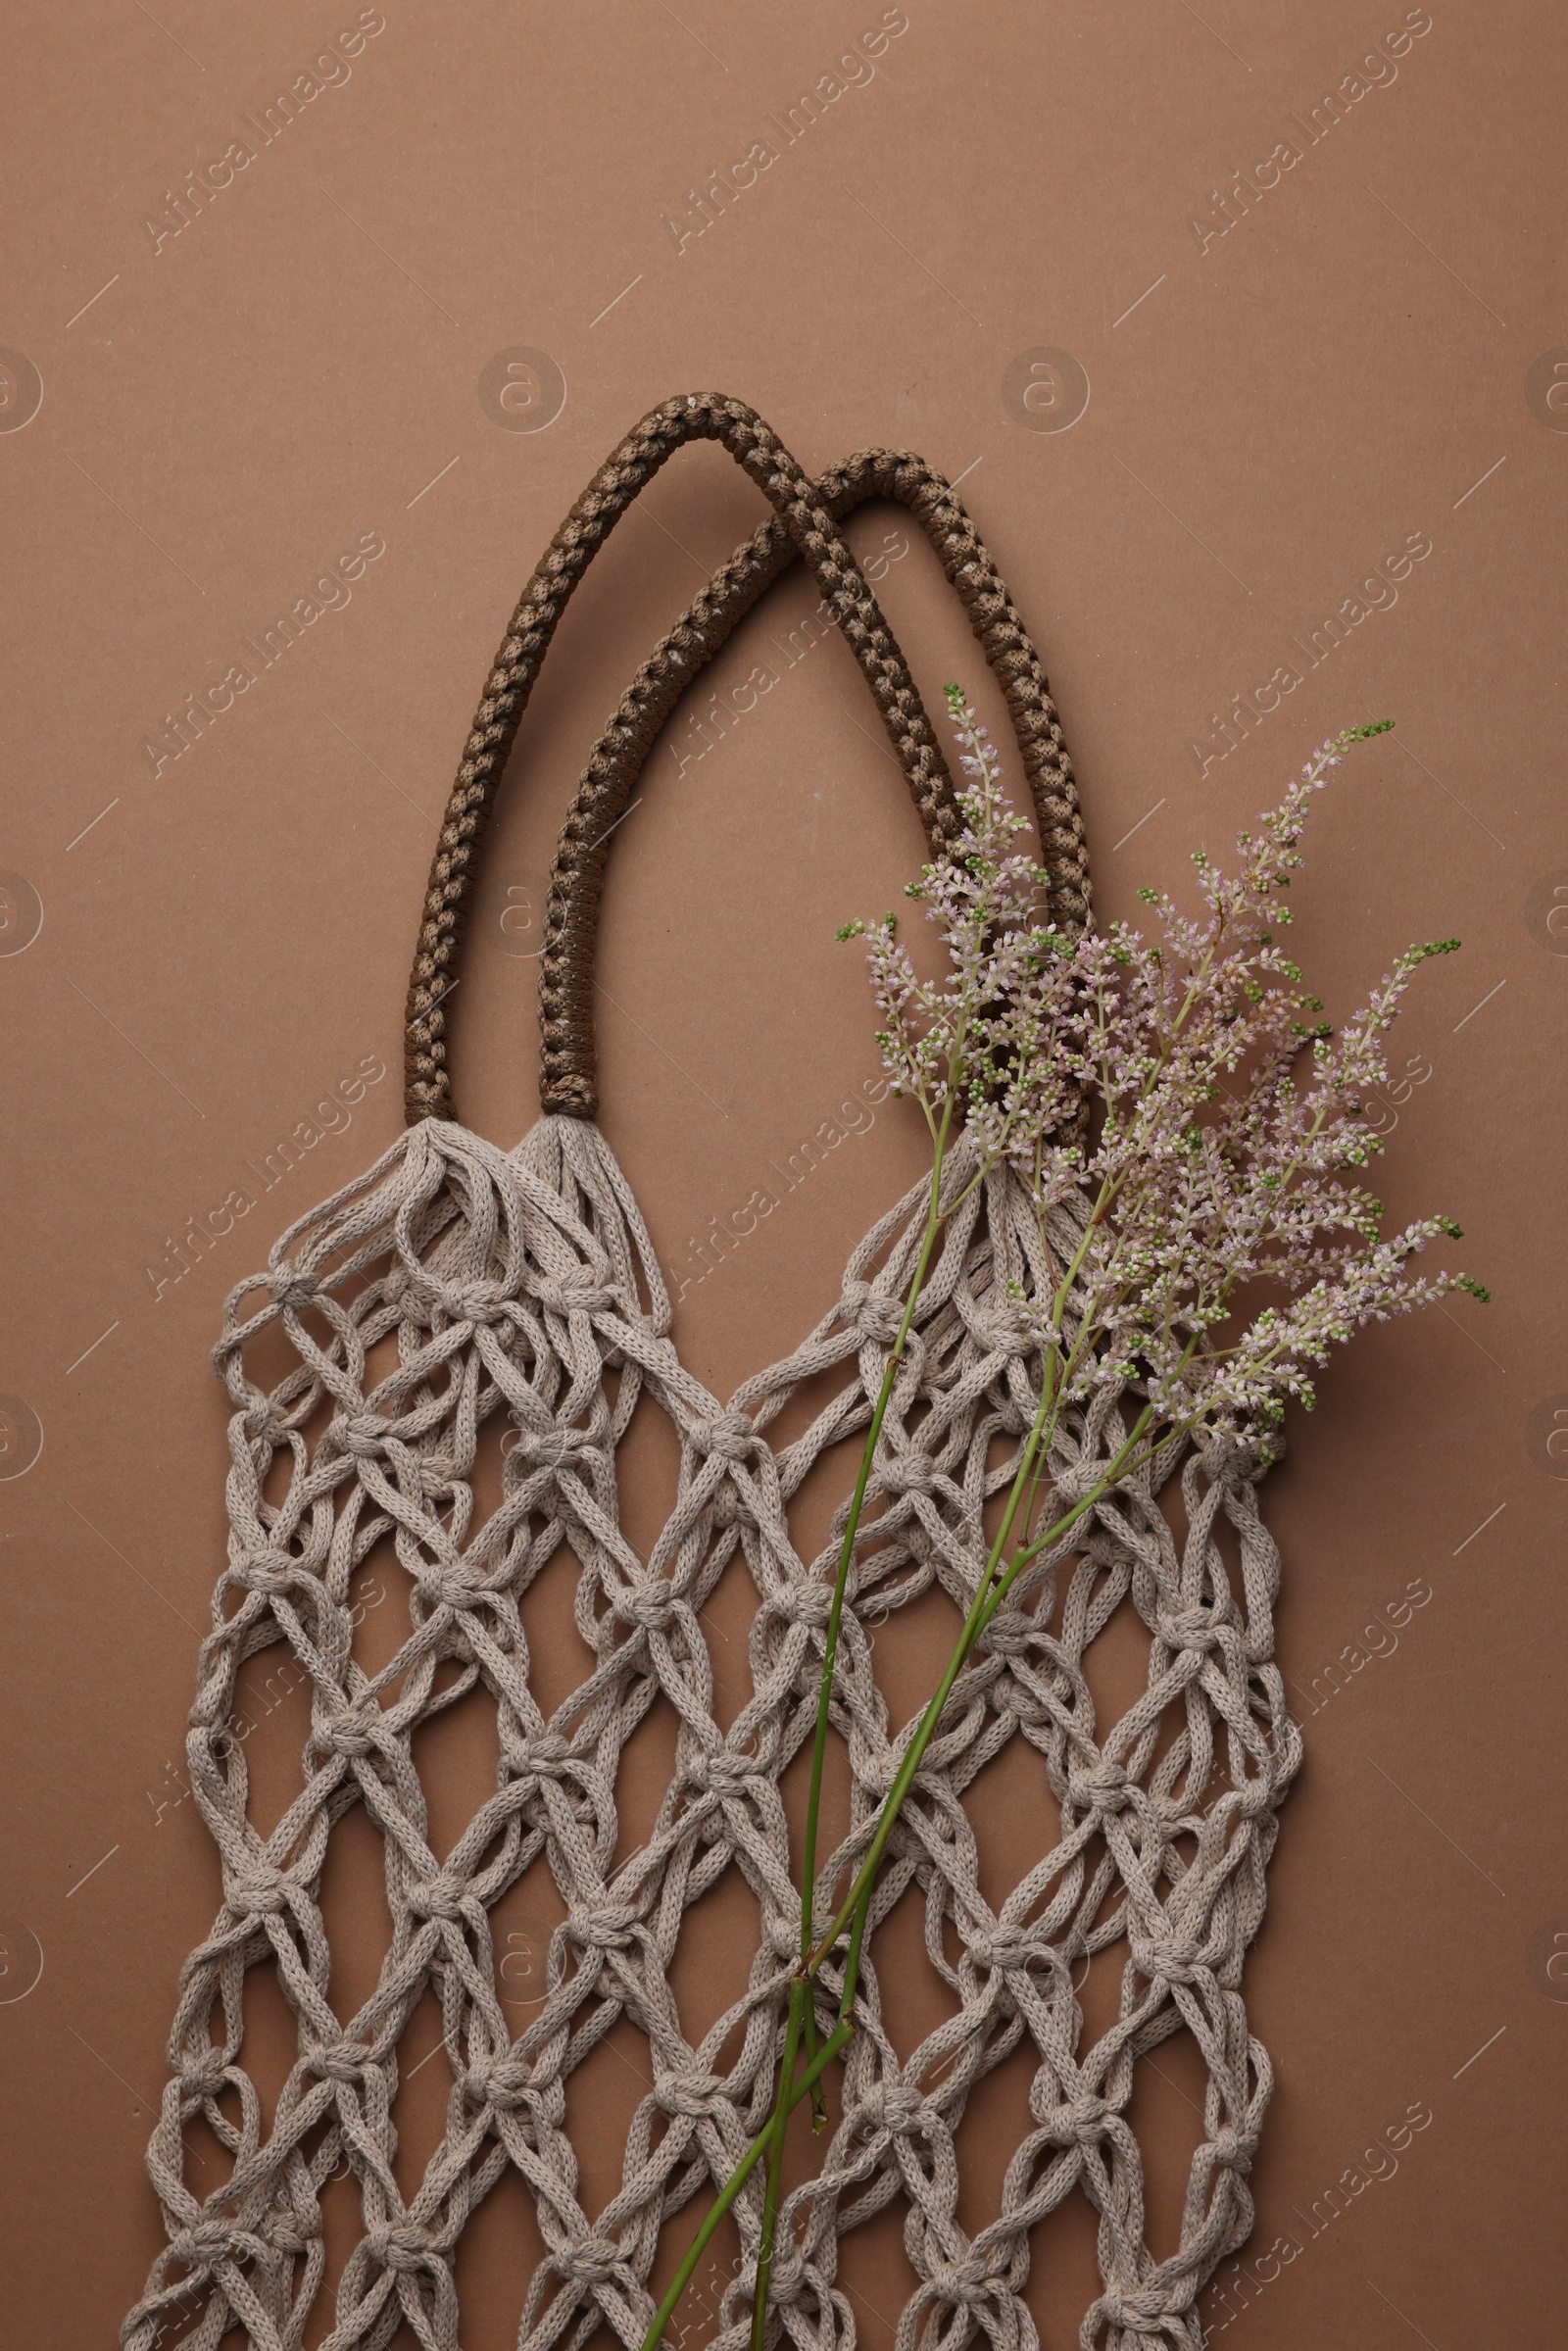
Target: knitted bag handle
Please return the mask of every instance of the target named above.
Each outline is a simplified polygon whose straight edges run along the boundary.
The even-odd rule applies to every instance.
[[[555,864],[542,967],[543,1107],[584,1118],[596,1113],[592,964],[608,840],[660,728],[680,696],[797,552],[803,555],[867,677],[936,856],[951,844],[958,824],[950,777],[903,656],[835,523],[871,496],[899,500],[921,523],[966,606],[973,630],[1006,697],[1039,819],[1053,918],[1075,932],[1088,922],[1088,868],[1072,772],[1043,669],[990,559],[944,478],[908,453],[865,452],[811,484],[766,425],[742,403],[704,393],[673,400],[652,413],[612,456],[568,514],[531,578],[488,680],[438,841],[409,992],[406,1036],[406,1111],[411,1124],[427,1115],[454,1117],[446,1050],[444,1000],[456,983],[454,968],[485,826],[518,723],[557,623],[593,555],[640,489],[687,439],[717,439],[759,481],[776,512],[719,571],[643,665],[592,755],[567,816]]]

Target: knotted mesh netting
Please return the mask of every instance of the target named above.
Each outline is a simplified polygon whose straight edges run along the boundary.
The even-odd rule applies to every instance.
[[[130,2351],[171,2338],[210,2351],[236,2326],[260,2351],[293,2351],[326,2283],[323,2190],[353,2173],[361,2233],[336,2281],[327,2351],[384,2347],[402,2325],[433,2351],[462,2340],[456,2255],[466,2222],[512,2166],[528,2184],[547,2255],[514,2291],[521,2351],[579,2351],[602,2324],[636,2351],[663,2225],[702,2208],[768,2115],[801,1921],[780,1776],[812,1736],[827,1610],[853,1470],[827,1545],[807,1559],[791,1540],[791,1507],[814,1464],[867,1428],[925,1221],[925,1184],[885,1216],[852,1256],[838,1301],[800,1348],[720,1402],[679,1363],[658,1261],[622,1172],[592,1123],[547,1115],[511,1154],[437,1118],[410,1128],[371,1170],[284,1234],[264,1276],[231,1297],[216,1360],[232,1397],[229,1561],[216,1590],[188,1744],[192,1790],[222,1856],[222,1907],[184,1969],[150,2168],[170,2238],[122,2333]],[[857,2321],[837,2275],[841,2235],[896,2201],[917,2285],[898,2321],[899,2351],[1035,2345],[1025,2287],[1058,2207],[1091,2200],[1103,2288],[1083,2321],[1084,2345],[1198,2347],[1197,2291],[1251,2226],[1247,2175],[1271,2079],[1240,1995],[1282,1797],[1301,1752],[1272,1655],[1279,1566],[1245,1447],[1181,1441],[1117,1485],[1017,1586],[959,1678],[890,1844],[872,1929],[915,1886],[953,2013],[903,2060],[885,2022],[872,1935],[835,2124],[786,2206],[773,2277],[774,2325],[804,2351],[849,2351]],[[833,1720],[852,1777],[851,1827],[815,1889],[818,1929],[864,1847],[913,1724],[895,1730],[877,1678],[906,1609],[936,1586],[966,1611],[986,1561],[986,1505],[1009,1485],[1044,1374],[1011,1300],[1072,1255],[1072,1211],[1044,1227],[1016,1176],[997,1169],[956,1209],[919,1306],[872,1471],[840,1649]],[[1144,2164],[1127,2114],[1140,2060],[1185,2032],[1207,2080],[1176,2250],[1157,2260],[1147,2243]],[[333,1831],[360,1804],[383,1841],[390,1929],[373,1993],[351,2015],[337,2009],[321,1879]],[[227,1732],[244,1662],[284,1643],[310,1684],[310,1729],[296,1794],[267,1835],[255,1823],[246,1747]],[[622,2019],[646,2038],[652,2086],[632,2120],[616,2193],[590,2211],[566,2112],[569,2077]],[[746,1987],[702,2033],[684,2023],[671,1975],[696,1904],[734,1871],[750,1889],[761,1926]],[[1034,2067],[1027,2121],[987,2225],[960,2227],[956,2135],[974,2085],[1023,2045]],[[457,1839],[436,1850],[415,1743],[422,1726],[462,1699],[494,1709],[495,1785]],[[966,1792],[1014,1740],[1039,1758],[1039,1847],[1000,1907],[987,1901]],[[444,2131],[412,2193],[394,2171],[405,2028],[433,1991],[450,2083]],[[638,1408],[664,1413],[680,1442],[675,1505],[645,1557],[621,1531],[616,1453]],[[522,2031],[509,2021],[493,1914],[530,1873],[548,1873],[562,1917]],[[548,1711],[538,1697],[523,1605],[545,1579],[565,1575],[593,1669]],[[661,1698],[679,1716],[673,1773],[646,1842],[615,1858],[628,1739]],[[705,1605],[728,1571],[751,1582],[750,1696],[721,1729]],[[298,2058],[266,2105],[246,2065],[246,1975],[271,1969],[297,2023]],[[1063,1505],[1090,1493],[1123,1440],[1111,1391],[1058,1428],[1049,1467]],[[1099,1722],[1084,1663],[1098,1637],[1134,1610],[1148,1648],[1147,1688],[1116,1721]],[[393,1557],[401,1640],[388,1663],[367,1664],[355,1584],[371,1555]],[[743,2254],[718,2314],[724,2351],[744,2342],[762,2191],[759,2172],[734,2208]],[[1091,2038],[1075,1985],[1105,1953],[1122,1971],[1116,2020]],[[226,2177],[193,2168],[185,2133],[200,2116],[226,2157]],[[767,1433],[807,1385],[815,1417],[788,1444]],[[247,1367],[283,1341],[296,1361],[270,1390]],[[477,1504],[475,1465],[499,1450],[499,1504]],[[976,1170],[961,1141],[947,1169],[955,1200]],[[842,1982],[830,1964],[818,1986],[825,2031]],[[1158,1494],[1180,1473],[1181,1541]]]

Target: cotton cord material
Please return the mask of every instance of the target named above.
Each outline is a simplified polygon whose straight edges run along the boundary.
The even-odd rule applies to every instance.
[[[742,405],[697,395],[654,412],[579,500],[518,610],[442,831],[411,995],[410,1125],[372,1168],[296,1223],[228,1301],[215,1359],[231,1400],[228,1564],[216,1589],[187,1745],[192,1790],[222,1857],[223,1903],[183,1972],[149,2166],[170,2238],[121,2334],[127,2351],[152,2351],[176,2322],[198,2351],[239,2327],[258,2351],[299,2351],[326,2277],[322,2193],[352,2174],[361,2232],[338,2280],[324,2351],[382,2351],[403,2325],[427,2351],[458,2351],[457,2247],[472,2211],[514,2166],[532,2193],[547,2256],[518,2292],[518,2351],[581,2351],[601,2324],[636,2351],[662,2225],[724,2180],[769,2113],[802,1921],[779,1780],[813,1734],[825,1625],[849,1498],[814,1558],[796,1549],[790,1506],[817,1463],[867,1430],[925,1227],[925,1182],[884,1215],[852,1255],[835,1301],[801,1347],[721,1401],[680,1364],[667,1293],[632,1191],[596,1123],[588,994],[605,835],[663,716],[741,613],[804,551],[876,692],[936,853],[954,838],[953,793],[906,668],[835,527],[859,497],[899,495],[929,530],[1007,695],[1035,796],[1057,920],[1087,921],[1088,878],[1070,766],[1034,651],[950,489],[915,458],[874,453],[811,483]],[[781,2216],[769,2327],[801,2351],[853,2351],[856,2320],[836,2269],[841,2235],[897,2200],[917,2286],[898,2319],[897,2351],[1037,2351],[1026,2301],[1034,2232],[1078,2192],[1095,2208],[1102,2291],[1082,2322],[1082,2351],[1199,2351],[1198,2292],[1252,2223],[1247,2177],[1272,2077],[1239,1990],[1286,1789],[1301,1756],[1272,1650],[1280,1559],[1257,1510],[1258,1464],[1242,1445],[1170,1442],[1032,1567],[959,1677],[891,1841],[876,1890],[836,2128]],[[591,760],[558,853],[544,978],[545,1115],[510,1153],[462,1127],[450,1103],[443,1007],[484,821],[540,658],[577,576],[639,482],[686,437],[721,438],[762,481],[776,509],[646,663]],[[907,1608],[936,1588],[966,1612],[985,1566],[985,1506],[1010,1484],[1046,1372],[1011,1301],[1074,1255],[1083,1208],[1038,1213],[1010,1169],[984,1176],[960,1135],[944,1173],[953,1212],[893,1387],[841,1632],[832,1719],[851,1771],[850,1831],[812,1889],[814,1934],[866,1848],[913,1725],[894,1732],[875,1670]],[[1147,2242],[1143,2158],[1127,2116],[1139,2060],[1185,2029],[1207,2080],[1176,2251],[1156,2261]],[[333,1829],[359,1804],[383,1840],[390,1929],[370,1997],[340,2014],[320,1885]],[[284,1646],[310,1684],[311,1727],[297,1795],[266,1836],[254,1823],[246,1750],[229,1733],[245,1662]],[[567,2112],[570,2077],[622,2019],[646,2036],[653,2087],[632,2118],[617,2192],[590,2213]],[[737,1871],[759,1907],[759,1945],[744,1990],[704,2032],[687,2023],[673,1984],[703,1897]],[[1041,1757],[1040,1855],[993,1909],[964,1797],[982,1771],[1018,1740]],[[1021,2046],[1035,2071],[996,2218],[972,2233],[958,2221],[959,2131],[974,2086]],[[417,1734],[459,1704],[493,1717],[496,1786],[444,1853],[433,1842]],[[874,1931],[914,1886],[925,1909],[925,1949],[956,2011],[902,2061],[884,2022]],[[449,2097],[442,2141],[405,2195],[394,2117],[406,2027],[427,1992],[438,2002]],[[681,1453],[674,1505],[645,1558],[619,1525],[617,1450],[638,1409],[665,1415]],[[557,1908],[540,1999],[520,2033],[508,2019],[497,1906],[549,1881]],[[673,1773],[648,1840],[616,1861],[628,1740],[661,1701],[679,1721]],[[1123,1443],[1123,1398],[1107,1390],[1057,1428],[1049,1462],[1057,1513],[1090,1494]],[[246,1976],[265,1965],[295,2014],[299,2053],[269,2118],[244,2062]],[[547,1711],[530,1656],[531,1594],[566,1576],[592,1670]],[[706,1604],[732,1572],[754,1592],[749,1697],[726,1730],[717,1722]],[[1116,1721],[1100,1722],[1085,1668],[1095,1641],[1133,1614],[1148,1640],[1147,1688]],[[721,2300],[717,2351],[744,2351],[762,2203],[759,2174],[734,2205],[743,2260]],[[395,1581],[407,1630],[378,1669],[355,1636],[368,1574]],[[1117,2020],[1090,2042],[1077,1993],[1091,1964],[1120,1967]],[[230,2160],[226,2179],[191,2169],[185,2133],[200,2116]],[[791,1443],[768,1435],[802,1390],[816,1415]],[[1179,1473],[1186,1533],[1179,1545],[1158,1496]],[[843,1980],[829,1964],[817,1991],[826,2033]]]
[[[357,2179],[364,2231],[340,2280],[326,2351],[385,2346],[401,2319],[430,2351],[460,2343],[455,2253],[466,2219],[512,2164],[530,2184],[549,2254],[521,2297],[521,2351],[578,2351],[602,2321],[633,2351],[653,2312],[648,2284],[662,2224],[726,2176],[768,2112],[801,1920],[779,1778],[811,1738],[826,1612],[848,1504],[811,1561],[793,1546],[788,1506],[815,1462],[866,1429],[925,1220],[924,1184],[881,1219],[851,1258],[838,1300],[800,1348],[720,1401],[679,1364],[658,1260],[626,1181],[595,1124],[547,1114],[510,1155],[450,1121],[426,1120],[278,1243],[262,1282],[231,1296],[217,1357],[231,1397],[230,1563],[216,1592],[187,1749],[193,1793],[223,1857],[223,1906],[184,1970],[151,2168],[171,2236],[122,2340],[151,2351],[169,2315],[196,2303],[198,2351],[239,2323],[260,2351],[295,2351],[324,2274],[320,2191],[346,2163]],[[1198,2289],[1252,2225],[1247,2175],[1272,2078],[1240,1997],[1242,1959],[1260,1923],[1277,1809],[1300,1754],[1272,1649],[1279,1566],[1245,1451],[1171,1445],[1100,1503],[995,1621],[957,1685],[893,1838],[872,1910],[873,1929],[917,1885],[928,1957],[958,2008],[903,2062],[884,2024],[874,1939],[858,1990],[839,2122],[814,2178],[787,2198],[774,2276],[776,2322],[803,2351],[848,2351],[855,2320],[836,2278],[839,2236],[899,2198],[918,2285],[899,2320],[898,2351],[988,2338],[1001,2351],[1033,2351],[1029,2233],[1080,2188],[1096,2208],[1103,2290],[1083,2323],[1082,2345],[1199,2347]],[[1011,1309],[1008,1283],[1049,1276],[1028,1194],[1004,1169],[957,1210],[917,1316],[869,1485],[865,1550],[842,1630],[833,1722],[852,1768],[852,1829],[817,1883],[814,1928],[867,1844],[909,1729],[893,1732],[874,1667],[903,1611],[935,1586],[965,1610],[984,1562],[983,1506],[1007,1485],[1045,1375]],[[1139,2060],[1185,2026],[1208,2078],[1177,2251],[1156,2262],[1146,2241],[1143,2161],[1126,2115]],[[331,1829],[358,1802],[384,1838],[391,1930],[374,1992],[352,2016],[336,2010],[319,1885]],[[245,1749],[226,1735],[244,1661],[284,1641],[311,1683],[312,1729],[299,1794],[269,1837],[251,1825]],[[621,2017],[646,2035],[654,2086],[632,2120],[618,2192],[588,2212],[565,2114],[569,2076]],[[999,1908],[987,1901],[964,1791],[1017,1739],[1037,1750],[1060,1824]],[[671,1977],[693,1905],[735,1869],[759,1904],[760,1942],[746,1989],[704,2033],[687,2032]],[[998,2217],[971,2235],[958,2221],[958,2132],[971,2089],[1022,2042],[1034,2058],[1029,2129],[1010,2158]],[[472,1692],[495,1710],[498,1785],[455,1843],[436,1851],[414,1747],[420,1726]],[[401,2036],[427,1989],[439,2001],[450,2088],[444,2138],[407,2198],[394,2173]],[[506,2016],[491,1912],[533,1870],[548,1871],[562,1905],[537,2014],[517,2035]],[[676,1504],[645,1560],[618,1528],[616,1450],[640,1399],[665,1413],[681,1445]],[[571,1565],[592,1672],[548,1715],[535,1698],[524,1601]],[[628,1739],[661,1695],[680,1718],[674,1771],[652,1837],[616,1866],[619,1778]],[[738,1551],[757,1593],[749,1698],[726,1732],[717,1722],[704,1607]],[[297,2019],[300,2051],[268,2126],[242,2055],[246,1972],[270,1964]],[[355,1657],[355,1571],[389,1538],[401,1569],[409,1633],[379,1672]],[[1129,1603],[1149,1635],[1147,1690],[1119,1719],[1101,1726],[1084,1668],[1093,1641]],[[1113,1396],[1060,1429],[1050,1464],[1063,1507],[1090,1489],[1122,1440]],[[1122,1947],[1118,2020],[1088,2047],[1075,1984],[1089,1960]],[[745,2258],[716,2341],[740,2351],[761,2205],[758,2180],[734,2207]],[[837,1374],[841,1383],[803,1436],[774,1449],[766,1431],[798,1389]],[[184,2132],[202,2115],[232,2158],[228,2180],[189,2179]],[[479,1517],[472,1481],[480,1442],[506,1439],[501,1504]],[[247,1362],[281,1336],[299,1361],[269,1390]],[[1156,1496],[1179,1466],[1189,1533],[1179,1549]],[[398,1367],[371,1382],[367,1357],[393,1337]],[[1046,1237],[1061,1262],[1077,1237],[1063,1213]],[[955,1196],[974,1170],[960,1140],[947,1175]],[[1216,1537],[1223,1518],[1240,1547],[1233,1577]],[[841,1979],[821,1978],[823,2031]]]

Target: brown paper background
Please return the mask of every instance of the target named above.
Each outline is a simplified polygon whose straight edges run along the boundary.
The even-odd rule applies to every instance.
[[[1250,2347],[1558,2342],[1568,1927],[1561,1814],[1564,1484],[1547,1443],[1568,1385],[1561,1327],[1564,932],[1559,575],[1567,462],[1560,47],[1546,7],[1435,5],[1389,80],[1307,120],[1404,14],[1395,5],[907,6],[907,29],[703,233],[678,246],[665,220],[879,19],[875,6],[408,6],[176,236],[142,226],[355,13],[94,0],[18,28],[1,171],[12,245],[0,318],[7,362],[5,632],[5,1025],[3,1657],[6,2340],[110,2342],[161,2235],[142,2166],[179,1962],[213,1918],[220,1877],[179,1770],[196,1643],[221,1552],[225,1402],[207,1365],[223,1297],[287,1224],[396,1134],[402,996],[433,834],[480,683],[517,591],[564,511],[621,431],[671,391],[713,386],[753,402],[812,470],[868,443],[912,447],[956,478],[1043,653],[1077,762],[1102,911],[1229,837],[1337,726],[1389,713],[1398,726],[1344,769],[1315,818],[1296,938],[1330,1005],[1346,1007],[1408,939],[1460,932],[1465,950],[1422,974],[1398,1047],[1429,1072],[1399,1101],[1382,1186],[1393,1215],[1447,1208],[1496,1302],[1375,1332],[1337,1367],[1264,1499],[1286,1558],[1279,1650],[1307,1737],[1246,1988],[1277,2069],[1244,2281],[1209,2324]],[[612,859],[602,972],[605,1120],[670,1267],[875,1066],[858,960],[831,928],[891,902],[919,856],[918,832],[846,649],[829,640],[786,671],[778,644],[815,602],[796,571],[732,640],[695,700],[772,660],[780,686],[699,762],[661,743]],[[533,963],[501,949],[503,906],[525,931],[576,769],[636,661],[761,510],[727,460],[710,448],[678,458],[620,528],[563,628],[514,758],[455,1021],[464,1114],[510,1143],[535,1113]],[[832,1298],[846,1251],[920,1163],[919,1142],[890,1104],[678,1307],[686,1359],[721,1393],[794,1343]],[[385,555],[183,755],[155,768],[143,743],[365,532]],[[386,1077],[179,1280],[164,1252],[367,1055]],[[465,2341],[508,2344],[535,2237],[514,2182],[474,2223]],[[926,692],[981,667],[922,541],[879,586]],[[1048,2347],[1070,2343],[1095,2280],[1082,2211],[1039,2254],[1031,2292]],[[488,363],[518,346],[549,355],[566,397],[546,429],[506,430],[477,390]],[[589,2187],[608,2194],[639,2084],[632,2042],[582,2089]],[[908,2277],[891,2216],[846,2258],[864,2341],[882,2347]],[[1315,2235],[1300,2217],[1385,2127],[1418,2104],[1432,2116],[1397,2164]],[[1410,533],[1432,552],[1315,666],[1297,646]],[[1041,348],[1071,354],[1091,396],[1069,430],[1003,397]],[[965,2225],[983,2220],[1017,2106],[1001,2090],[965,2137]],[[1039,1847],[1026,1773],[980,1805],[1001,1881]],[[1210,721],[1284,662],[1301,682],[1224,759]],[[1153,2142],[1178,2146],[1196,2081],[1174,2051],[1139,2109]],[[1330,1695],[1321,1672],[1418,1579],[1431,1597]],[[1216,193],[1289,138],[1300,158],[1221,235]],[[745,1963],[738,1909],[681,1985]],[[440,2114],[439,2058],[410,2093],[413,2137]],[[850,526],[868,558],[906,523],[878,507]],[[890,1676],[913,1704],[920,1640]],[[633,1805],[658,1802],[657,1736]]]

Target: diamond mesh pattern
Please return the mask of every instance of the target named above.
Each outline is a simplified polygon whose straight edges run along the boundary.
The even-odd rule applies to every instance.
[[[297,2346],[325,2276],[320,2191],[347,2165],[358,2182],[363,2231],[338,2284],[327,2351],[384,2347],[402,2323],[431,2351],[460,2342],[454,2250],[470,2212],[513,2165],[530,2185],[548,2256],[518,2296],[521,2351],[578,2351],[601,2323],[637,2345],[662,2224],[729,2171],[767,2113],[800,1921],[779,1777],[810,1736],[827,1604],[842,1527],[809,1563],[791,1544],[788,1507],[825,1449],[865,1430],[924,1220],[924,1185],[887,1214],[852,1257],[839,1302],[797,1352],[720,1402],[679,1365],[655,1254],[624,1178],[596,1127],[557,1115],[508,1154],[452,1123],[428,1119],[276,1245],[268,1273],[230,1298],[216,1359],[232,1397],[229,1563],[217,1588],[188,1743],[193,1790],[222,1856],[223,1906],[182,1973],[167,2089],[148,2158],[170,2237],[122,2339],[148,2351],[177,2318],[202,2351],[238,2324],[261,2351]],[[930,1953],[959,2009],[901,2064],[867,1965],[844,2072],[842,2119],[787,2211],[774,2273],[777,2321],[803,2351],[848,2351],[855,2319],[835,2277],[839,2234],[900,2198],[917,2287],[899,2320],[899,2350],[1031,2347],[1029,2233],[1077,2192],[1095,2205],[1102,2291],[1083,2322],[1083,2345],[1198,2347],[1197,2291],[1252,2222],[1246,2178],[1271,2078],[1239,1993],[1243,1956],[1259,1924],[1278,1806],[1300,1754],[1271,1648],[1279,1566],[1245,1451],[1171,1445],[1044,1559],[958,1682],[888,1853],[874,1919],[919,1886]],[[982,1520],[1040,1396],[1005,1286],[1044,1274],[1036,1213],[1010,1174],[995,1172],[954,1215],[893,1396],[845,1622],[835,1721],[853,1767],[852,1830],[818,1885],[818,1916],[865,1841],[901,1752],[875,1676],[872,1631],[936,1585],[965,1609],[986,1554]],[[1208,2083],[1176,2253],[1156,2263],[1145,2239],[1143,2162],[1126,2115],[1138,2059],[1185,2028],[1200,2048]],[[359,1802],[383,1837],[391,1934],[373,1994],[351,2016],[335,2011],[319,1884],[332,1827]],[[252,1824],[245,1750],[224,1735],[242,1664],[284,1641],[311,1680],[312,1727],[298,1792],[268,1837]],[[622,2015],[647,2035],[656,2082],[629,2130],[619,2191],[590,2214],[565,2121],[568,2078]],[[995,1911],[983,1897],[965,1789],[1012,1740],[1033,1747],[1061,1818],[1058,1837]],[[694,1902],[738,1869],[763,1924],[745,1993],[696,2040],[686,2034],[669,1973]],[[1034,2055],[1029,2129],[1008,2164],[1000,2212],[973,2237],[958,2225],[956,2136],[972,2086],[1025,2041]],[[431,1716],[472,1693],[495,1708],[496,1786],[449,1851],[435,1851],[413,1742]],[[444,2135],[409,2198],[393,2177],[400,2037],[427,1989],[439,2002],[451,2086]],[[564,1903],[539,2004],[519,2035],[504,2012],[490,1914],[541,1856]],[[519,1601],[564,1544],[580,1564],[575,1616],[594,1667],[548,1718],[536,1700]],[[681,1441],[675,1507],[645,1559],[619,1531],[615,1453],[641,1398],[664,1411]],[[679,1714],[675,1770],[648,1842],[615,1865],[617,1780],[627,1739],[661,1696]],[[738,1555],[756,1588],[749,1700],[722,1732],[701,1609]],[[271,1967],[298,2023],[298,2054],[270,2123],[243,2062],[245,1974]],[[390,1540],[406,1582],[409,1636],[378,1673],[354,1655],[352,1578]],[[1148,1689],[1117,1722],[1099,1726],[1083,1662],[1126,1601],[1148,1629]],[[1050,1466],[1064,1503],[1088,1493],[1122,1433],[1110,1396],[1059,1431]],[[1123,1943],[1120,2015],[1087,2047],[1074,1970]],[[828,1372],[829,1399],[804,1434],[774,1449],[765,1434],[796,1390]],[[233,2160],[226,2180],[189,2184],[183,2131],[201,2115]],[[504,1429],[500,1505],[477,1515],[472,1479],[482,1431]],[[246,1366],[281,1331],[299,1360],[270,1393]],[[1179,1547],[1156,1495],[1178,1470],[1188,1528]],[[736,2209],[745,2260],[756,2255],[760,2175]],[[744,2341],[746,2275],[726,2294],[722,2345]],[[1215,1533],[1222,1516],[1235,1532],[1241,1576],[1228,1573]],[[956,1191],[972,1170],[961,1143],[949,1164]],[[1048,1238],[1069,1257],[1070,1220]]]

